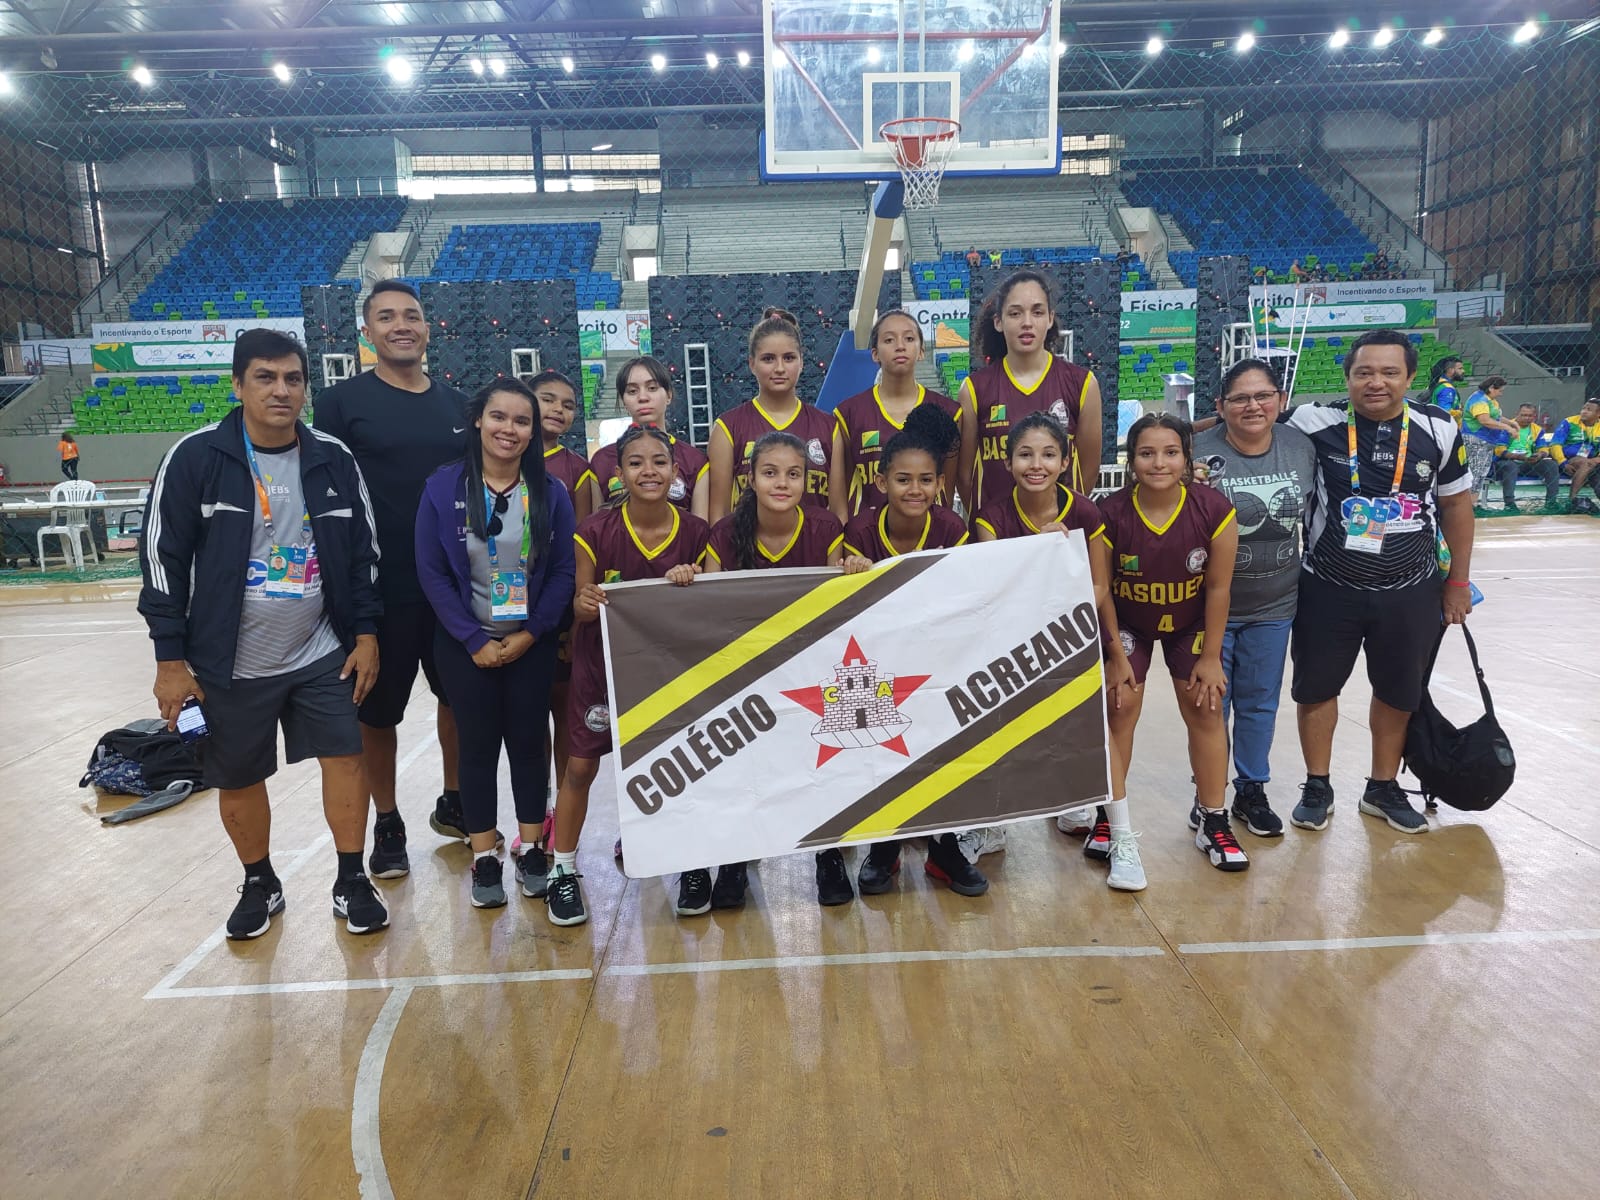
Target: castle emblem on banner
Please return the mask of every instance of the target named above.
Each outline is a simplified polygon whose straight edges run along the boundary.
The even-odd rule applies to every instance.
[[[817,763],[819,767],[844,750],[882,747],[909,758],[903,735],[913,722],[898,709],[931,676],[927,675],[880,675],[877,662],[867,659],[852,635],[841,662],[835,666],[833,679],[814,687],[785,691],[781,694],[822,718],[810,733],[819,744]]]

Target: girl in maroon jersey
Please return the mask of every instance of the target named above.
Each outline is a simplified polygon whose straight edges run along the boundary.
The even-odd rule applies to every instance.
[[[829,502],[834,515],[846,524],[854,514],[883,505],[885,495],[876,482],[883,447],[903,429],[911,411],[923,404],[931,404],[945,411],[947,422],[959,433],[960,410],[951,398],[928,390],[915,379],[915,370],[924,350],[921,327],[912,315],[897,309],[879,316],[869,335],[870,354],[881,370],[878,384],[843,401],[836,408],[830,467]],[[956,463],[955,445],[947,460],[938,464],[942,479],[941,498],[954,498]]]
[[[1221,659],[1238,538],[1234,509],[1224,494],[1212,487],[1189,487],[1192,470],[1191,427],[1179,417],[1164,413],[1144,416],[1133,423],[1127,438],[1128,459],[1134,482],[1101,503],[1112,553],[1112,587],[1118,636],[1132,668],[1132,684],[1115,689],[1121,694],[1109,713],[1114,791],[1124,793],[1135,728],[1143,707],[1142,687],[1159,641],[1186,728],[1197,798],[1189,816],[1197,847],[1222,871],[1246,870],[1249,861],[1232,832],[1224,804],[1229,751],[1221,704],[1227,685]]]
[[[1013,485],[1006,442],[1009,427],[1031,412],[1047,411],[1068,434],[1070,451],[1064,482],[1084,494],[1093,490],[1097,481],[1101,450],[1101,396],[1098,383],[1087,369],[1057,356],[1062,335],[1051,298],[1051,281],[1035,270],[1021,270],[1009,275],[989,297],[972,325],[976,368],[961,388],[962,440],[958,477],[969,514],[1007,496]]]
[[[804,503],[814,507],[828,508],[829,464],[834,424],[832,416],[801,400],[796,389],[802,367],[801,334],[791,315],[778,309],[754,328],[749,339],[749,365],[759,387],[756,398],[724,414],[715,423],[708,448],[710,464],[709,519],[713,524],[727,515],[750,479],[750,457],[754,444],[769,432],[786,432],[798,437],[806,451],[806,485]]]
[[[672,399],[671,377],[665,365],[652,356],[640,356],[626,362],[616,374],[618,400],[636,425],[665,427],[668,407]],[[669,436],[675,472],[667,497],[678,507],[704,519],[707,513],[708,467],[705,455],[687,441]],[[596,450],[591,462],[600,494],[607,499],[623,489],[615,446],[602,446]]]
[[[758,440],[751,453],[751,483],[738,499],[731,514],[718,522],[711,531],[705,566],[707,573],[743,570],[843,566],[847,574],[867,569],[872,565],[862,556],[845,557],[841,525],[829,510],[803,505],[808,464],[805,444],[789,433],[769,433]],[[714,908],[738,908],[746,902],[747,863],[720,866],[714,885],[708,868],[687,872],[681,877],[676,912],[681,916],[700,915]],[[816,879],[819,904],[836,905],[850,902],[854,897],[840,850],[831,848],[816,855]]]
[[[576,849],[600,759],[611,750],[609,702],[598,617],[606,583],[659,578],[687,587],[699,572],[709,533],[704,521],[675,507],[666,496],[675,471],[668,434],[658,428],[634,426],[619,439],[619,462],[626,490],[617,502],[588,518],[576,531],[576,593],[574,599],[573,671],[569,694],[569,756],[566,776],[559,791],[553,842],[554,862],[546,895],[549,921],[557,925],[577,925],[587,920],[576,865]]]
[[[1008,430],[1008,453],[1014,484],[1010,495],[979,510],[975,518],[976,541],[983,542],[1081,530],[1086,538],[1098,614],[1106,638],[1105,689],[1113,709],[1121,703],[1123,689],[1133,681],[1133,672],[1117,634],[1117,617],[1110,593],[1110,550],[1103,514],[1092,500],[1064,484],[1071,444],[1064,430],[1049,414],[1035,411]],[[1107,885],[1118,890],[1143,891],[1146,882],[1123,788],[1118,783],[1117,750],[1112,747],[1113,800],[1097,810],[1097,820],[1084,846],[1086,856],[1111,862]],[[972,831],[963,844],[973,855],[1004,848],[1004,829]],[[1072,827],[1058,819],[1058,826],[1067,831]]]

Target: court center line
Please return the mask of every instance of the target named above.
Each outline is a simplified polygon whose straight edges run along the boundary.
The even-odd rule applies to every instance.
[[[362,1200],[395,1200],[381,1150],[380,1108],[382,1076],[388,1053],[403,1010],[410,997],[412,988],[399,985],[387,999],[373,1025],[362,1051],[354,1086],[351,1123],[351,1152]]]
[[[1600,929],[1491,931],[1345,938],[1267,941],[1219,942],[1178,944],[1178,953],[1187,955],[1313,951],[1333,951],[1438,946],[1501,944],[1528,944],[1558,942],[1583,942],[1600,940]]]

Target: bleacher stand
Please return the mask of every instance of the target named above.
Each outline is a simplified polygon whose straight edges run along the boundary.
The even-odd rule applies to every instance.
[[[191,431],[221,419],[235,402],[229,374],[110,376],[95,377],[92,388],[72,401],[74,429],[79,434],[106,434]]]
[[[542,280],[571,277],[576,284],[579,309],[615,309],[621,304],[621,283],[612,275],[593,271],[601,230],[600,222],[567,222],[544,224],[470,224],[453,226],[434,264],[430,278],[442,281],[496,280]]]
[[[970,289],[970,271],[964,251],[946,251],[938,260],[912,262],[910,269],[917,299],[935,301],[968,296]],[[1072,247],[1027,247],[1002,250],[1000,265],[1003,270],[1018,269],[1030,263],[1049,269],[1053,266],[1095,261],[1107,256],[1097,247],[1076,246]],[[1153,286],[1149,269],[1137,253],[1117,256],[1122,263],[1121,292],[1150,291]]]

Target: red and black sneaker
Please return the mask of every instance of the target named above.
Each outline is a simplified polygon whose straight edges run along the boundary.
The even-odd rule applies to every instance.
[[[1207,854],[1212,865],[1220,870],[1233,872],[1246,870],[1249,865],[1248,857],[1238,843],[1231,829],[1226,810],[1210,811],[1202,810],[1201,827],[1195,836],[1195,846]]]
[[[975,865],[968,862],[960,851],[955,834],[949,833],[929,839],[924,869],[926,874],[962,896],[981,896],[988,889],[989,881]]]
[[[1104,861],[1109,860],[1111,848],[1111,832],[1105,808],[1101,806],[1096,808],[1094,822],[1084,842],[1083,853],[1089,858]]]

